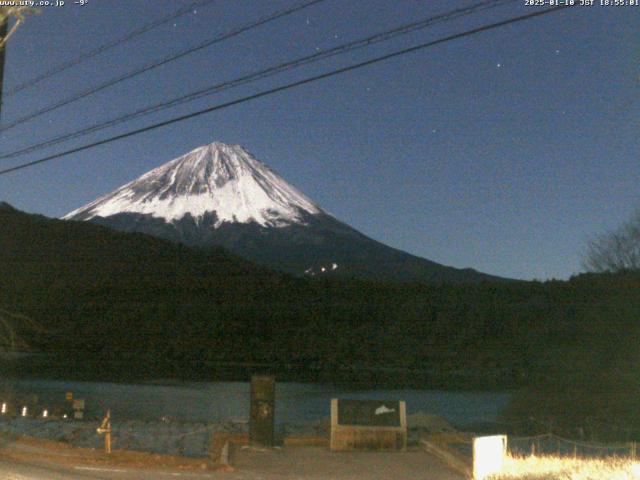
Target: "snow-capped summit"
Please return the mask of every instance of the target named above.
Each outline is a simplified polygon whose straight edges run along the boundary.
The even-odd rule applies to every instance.
[[[146,174],[85,206],[71,212],[62,218],[69,220],[86,220],[121,231],[138,232],[200,248],[221,246],[240,256],[263,265],[297,275],[362,277],[385,280],[475,282],[493,278],[470,269],[460,270],[417,257],[375,241],[333,217],[240,146],[215,142],[196,149],[151,171]]]
[[[104,217],[124,213],[136,213],[173,222],[189,215],[196,220],[206,214],[216,214],[215,228],[226,222],[235,223],[256,223],[261,226],[279,227],[295,223],[304,223],[304,214],[319,214],[322,210],[303,194],[289,184],[276,173],[240,146],[215,142],[200,147],[145,174],[133,181],[81,208],[68,213],[63,219],[89,220],[95,217]]]

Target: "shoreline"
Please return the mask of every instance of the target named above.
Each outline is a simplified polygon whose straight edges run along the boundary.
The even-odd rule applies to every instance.
[[[31,379],[96,382],[127,384],[170,382],[247,382],[253,374],[275,374],[277,382],[323,385],[337,388],[358,390],[375,389],[401,389],[436,390],[454,392],[512,392],[528,385],[521,381],[514,381],[510,376],[493,373],[480,375],[470,367],[468,371],[439,371],[436,367],[408,368],[377,366],[364,366],[298,365],[294,364],[280,365],[239,364],[235,362],[213,364],[201,362],[194,367],[192,363],[186,364],[166,362],[162,363],[133,358],[128,361],[107,361],[95,358],[70,358],[58,354],[37,353],[19,355],[14,358],[0,357],[0,367],[6,377],[22,380]]]

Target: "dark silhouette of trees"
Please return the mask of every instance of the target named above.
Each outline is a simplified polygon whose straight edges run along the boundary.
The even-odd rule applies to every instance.
[[[631,219],[616,229],[600,235],[589,241],[583,261],[583,265],[588,271],[601,273],[606,272],[640,271],[640,207],[634,213]]]

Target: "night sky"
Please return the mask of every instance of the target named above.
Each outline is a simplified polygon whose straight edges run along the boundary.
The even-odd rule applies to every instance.
[[[329,212],[376,240],[444,264],[522,279],[566,278],[581,271],[580,257],[587,239],[624,221],[639,203],[640,167],[640,7],[576,7],[459,40],[246,103],[0,177],[0,199],[28,212],[58,217],[190,150],[215,140],[241,144]],[[328,0],[181,59],[2,133],[0,154],[259,69],[474,2],[399,0]],[[3,123],[296,2],[292,0],[222,0],[213,2],[31,88],[3,100]],[[89,0],[83,7],[67,0],[65,7],[43,7],[40,15],[29,17],[8,44],[5,90],[189,3],[164,0]],[[449,22],[378,45],[199,100],[30,155],[0,162],[0,167],[7,167],[358,61],[534,10],[522,1]]]

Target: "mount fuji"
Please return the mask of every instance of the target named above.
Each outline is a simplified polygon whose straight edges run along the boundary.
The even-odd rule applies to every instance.
[[[297,275],[358,277],[383,280],[445,282],[475,282],[499,279],[470,269],[458,269],[442,265],[387,246],[368,237],[333,217],[241,146],[216,142],[198,148],[151,171],[112,192],[64,216],[65,220],[89,221],[122,231],[139,232],[196,247],[219,245],[254,262]]]

